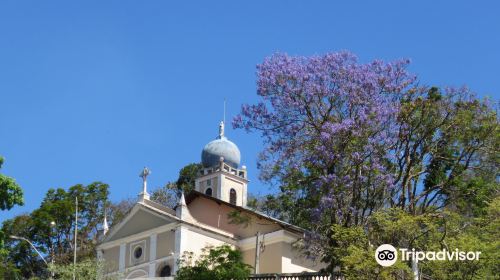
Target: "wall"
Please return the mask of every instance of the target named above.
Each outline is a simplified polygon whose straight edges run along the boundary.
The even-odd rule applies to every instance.
[[[186,251],[196,253],[201,253],[202,249],[206,248],[208,246],[212,246],[216,247],[227,243],[218,239],[211,237],[206,235],[207,233],[200,234],[202,233],[195,232],[191,229],[187,229],[183,232],[182,239],[187,240],[182,248],[182,253]]]
[[[264,251],[260,255],[259,269],[259,273],[278,273],[282,272],[282,256],[281,256],[283,244],[279,243],[275,243],[266,245]],[[253,267],[255,266],[255,249],[254,248],[242,252],[243,257],[243,261]]]
[[[158,259],[169,256],[171,252],[175,252],[175,233],[172,231],[166,231],[168,232],[159,233],[157,237],[157,249],[156,253],[157,255],[157,259]]]
[[[243,206],[243,198],[244,190],[243,192],[244,187],[243,183],[234,179],[229,175],[222,175],[221,178],[222,178],[221,185],[221,192],[220,199],[224,201],[229,202],[230,200],[230,190],[233,189],[236,191],[237,197],[236,205],[241,206]]]
[[[149,211],[145,210],[141,208],[128,220],[126,224],[125,224],[113,235],[111,239],[107,240],[108,242],[122,238],[127,237],[134,234],[138,234],[148,230],[156,228],[160,226],[165,225],[171,222],[169,219],[162,217],[158,214],[154,214]]]
[[[102,250],[103,254],[102,256],[105,262],[104,268],[106,272],[113,272],[118,270],[119,252],[120,248],[121,247],[117,246],[104,250]]]
[[[259,273],[288,273],[311,272],[316,272],[327,265],[309,260],[308,260],[298,251],[293,248],[291,243],[281,241],[265,245],[265,249],[260,255]],[[247,250],[242,251],[243,261],[253,267],[255,264],[255,247]]]
[[[135,266],[149,262],[150,250],[150,240],[149,236],[147,237],[139,238],[130,242],[126,243],[126,259],[125,257],[126,268],[133,266]],[[135,260],[133,256],[133,252],[132,251],[133,249],[131,245],[135,243],[141,243],[141,244],[143,251],[142,256],[139,260]]]
[[[283,257],[282,258],[282,271],[287,273],[310,272],[315,272],[321,269],[326,267],[326,265],[318,261],[314,261],[306,258],[301,253],[301,252],[293,248],[291,244],[283,243],[282,250]]]
[[[216,173],[212,175],[214,176],[205,178],[204,179],[199,181],[198,185],[196,188],[198,191],[204,194],[207,188],[212,188],[212,196],[214,197],[218,197],[218,187],[219,181]],[[207,181],[210,180],[211,180],[211,182],[210,186],[208,186]]]

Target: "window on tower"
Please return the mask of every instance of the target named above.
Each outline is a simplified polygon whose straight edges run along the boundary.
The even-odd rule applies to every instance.
[[[236,205],[237,197],[236,191],[232,188],[230,191],[230,192],[229,196],[230,194],[229,201],[230,203]]]
[[[205,194],[209,196],[212,196],[212,188],[208,188],[205,190]]]

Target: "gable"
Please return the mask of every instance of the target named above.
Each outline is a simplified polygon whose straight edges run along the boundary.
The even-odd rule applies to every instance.
[[[174,220],[170,218],[146,209],[142,207],[135,207],[127,217],[121,223],[117,225],[116,231],[111,232],[111,234],[104,242],[109,242],[115,240],[135,234],[139,233],[155,228],[171,223]]]

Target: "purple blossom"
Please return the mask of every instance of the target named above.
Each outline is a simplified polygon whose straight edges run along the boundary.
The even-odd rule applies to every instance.
[[[328,215],[332,215],[341,220],[351,212],[359,211],[358,205],[338,206],[353,195],[353,188],[392,190],[394,180],[387,164],[393,156],[389,152],[398,135],[397,119],[400,101],[412,89],[416,87],[416,77],[405,71],[410,60],[402,60],[389,63],[378,60],[365,64],[359,63],[354,55],[348,52],[338,52],[321,56],[303,57],[294,57],[279,53],[265,59],[263,63],[257,66],[257,93],[263,101],[254,105],[243,105],[240,114],[234,118],[232,126],[250,131],[258,131],[262,134],[266,147],[259,160],[262,178],[266,180],[285,179],[293,171],[301,170],[306,174],[311,170],[322,170],[324,174],[316,178],[314,188],[322,195],[318,207],[312,210],[312,218],[319,220]]]

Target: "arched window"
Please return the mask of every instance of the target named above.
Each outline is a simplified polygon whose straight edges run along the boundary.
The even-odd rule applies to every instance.
[[[232,204],[236,204],[237,199],[237,195],[235,190],[233,188],[232,190],[231,188],[230,192],[229,196],[230,194],[229,202]]]
[[[166,265],[161,269],[160,274],[159,276],[162,277],[166,277],[171,276],[171,270],[170,266]]]
[[[205,190],[205,194],[209,196],[212,196],[212,188],[208,188]]]

